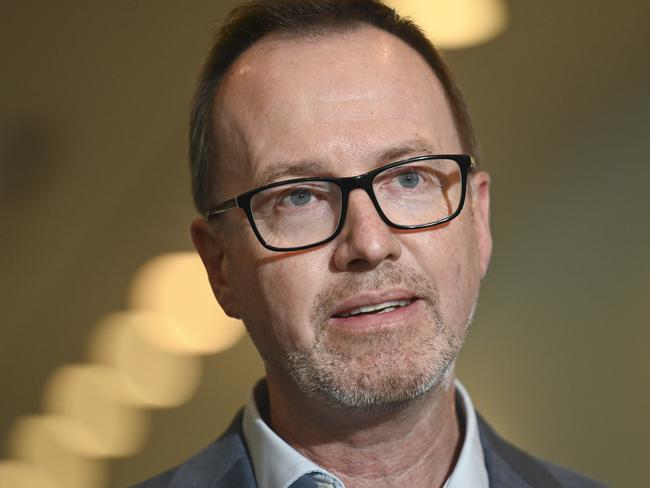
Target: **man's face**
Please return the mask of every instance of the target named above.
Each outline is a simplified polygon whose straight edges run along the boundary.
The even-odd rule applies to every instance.
[[[228,314],[242,317],[266,364],[270,386],[293,383],[306,394],[346,406],[367,408],[393,404],[413,398],[439,383],[449,371],[461,347],[492,249],[488,223],[488,176],[484,173],[475,173],[462,215],[445,225],[418,231],[402,231],[390,228],[381,219],[363,189],[351,192],[344,228],[334,241],[304,252],[278,253],[268,251],[257,241],[242,211],[227,212],[214,228],[199,220],[193,224],[193,237],[206,265],[215,294]],[[265,38],[246,51],[229,71],[217,96],[214,120],[219,153],[218,197],[225,199],[270,182],[305,176],[355,176],[393,161],[426,154],[463,153],[442,87],[427,64],[414,50],[388,33],[367,26],[351,33],[296,39]],[[379,306],[382,312],[340,317],[364,306]]]

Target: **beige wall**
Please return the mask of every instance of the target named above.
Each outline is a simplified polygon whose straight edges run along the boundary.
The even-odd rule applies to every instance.
[[[650,191],[650,124],[648,4],[642,0],[550,2],[510,2],[511,26],[501,37],[482,47],[450,53],[448,58],[466,94],[484,150],[484,167],[493,174],[494,260],[483,287],[480,309],[458,369],[481,412],[500,432],[531,452],[578,469],[618,487],[647,486],[647,440],[649,436]],[[12,1],[0,3],[0,223],[0,441],[5,442],[18,416],[40,412],[43,389],[50,374],[61,365],[84,361],[91,328],[104,314],[126,307],[126,288],[138,266],[159,253],[191,249],[187,228],[192,216],[186,162],[187,111],[193,83],[209,44],[213,22],[223,11],[223,2],[113,2],[109,3]],[[146,446],[137,455],[110,463],[111,486],[124,486],[182,460],[223,430],[262,368],[248,339],[232,349],[203,359],[203,376],[195,396],[180,408],[147,412],[151,430]]]

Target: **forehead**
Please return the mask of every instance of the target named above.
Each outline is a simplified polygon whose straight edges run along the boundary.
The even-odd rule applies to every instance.
[[[284,165],[309,162],[334,175],[356,174],[382,162],[374,160],[380,154],[390,154],[392,149],[413,141],[433,152],[459,152],[459,142],[444,91],[431,69],[416,51],[391,34],[372,27],[362,27],[351,32],[326,34],[317,37],[288,39],[276,37],[262,39],[246,51],[229,70],[216,97],[214,117],[222,189],[234,185],[233,191],[242,191],[264,183],[264,175]]]

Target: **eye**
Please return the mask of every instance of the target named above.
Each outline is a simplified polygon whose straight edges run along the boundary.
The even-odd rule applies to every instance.
[[[397,175],[397,180],[402,187],[409,188],[415,188],[419,183],[421,178],[420,175],[413,171],[408,171],[410,172],[405,172]]]
[[[293,191],[289,194],[287,198],[291,201],[291,203],[297,207],[301,207],[308,204],[312,198],[311,192],[305,188],[301,188],[301,189]]]
[[[305,188],[301,188],[293,191],[283,199],[283,203],[289,202],[295,206],[303,206],[308,204],[312,200],[313,196],[309,190]]]

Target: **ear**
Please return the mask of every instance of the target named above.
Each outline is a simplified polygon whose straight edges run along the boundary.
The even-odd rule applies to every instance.
[[[484,171],[480,171],[471,175],[471,202],[478,247],[481,278],[486,274],[491,257],[493,244],[490,226],[490,177],[488,173]]]
[[[192,240],[206,270],[214,294],[218,302],[226,314],[232,318],[241,319],[240,309],[232,290],[229,269],[229,257],[226,252],[225,241],[215,227],[204,219],[195,219],[192,223],[190,229]]]

